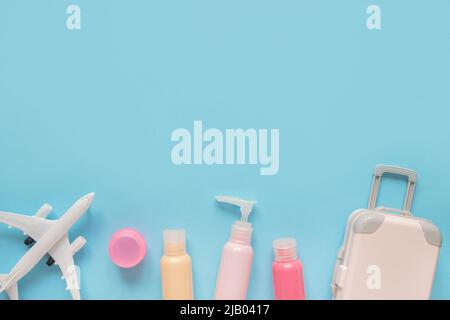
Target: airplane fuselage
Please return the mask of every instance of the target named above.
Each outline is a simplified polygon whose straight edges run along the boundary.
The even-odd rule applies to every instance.
[[[65,214],[57,220],[53,221],[49,220],[50,225],[49,229],[45,232],[40,239],[36,239],[36,242],[18,262],[13,268],[9,274],[9,278],[5,281],[8,285],[2,289],[2,291],[7,289],[8,287],[17,282],[29,272],[51,249],[56,243],[64,237],[71,227],[86,211],[89,208],[90,202],[83,198],[73,204]]]

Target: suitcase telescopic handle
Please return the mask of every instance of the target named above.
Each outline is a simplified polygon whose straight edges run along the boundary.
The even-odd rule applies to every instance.
[[[402,176],[407,177],[408,181],[407,189],[403,206],[403,211],[407,214],[411,215],[411,210],[412,204],[417,178],[417,174],[415,171],[405,168],[395,166],[383,165],[377,165],[374,170],[373,175],[373,179],[369,201],[368,208],[373,210],[376,206],[376,205],[381,178],[385,173],[388,173]]]

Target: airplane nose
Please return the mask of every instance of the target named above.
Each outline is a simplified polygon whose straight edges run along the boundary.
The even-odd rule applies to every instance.
[[[88,194],[83,197],[84,199],[88,201],[88,205],[92,205],[91,204],[95,196],[95,192],[92,192]]]

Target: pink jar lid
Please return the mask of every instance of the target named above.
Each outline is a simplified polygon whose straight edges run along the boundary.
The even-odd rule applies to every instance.
[[[109,254],[113,263],[120,267],[125,268],[130,268],[135,266],[142,261],[146,254],[146,243],[144,237],[137,231],[131,228],[124,228],[114,233],[109,243]]]

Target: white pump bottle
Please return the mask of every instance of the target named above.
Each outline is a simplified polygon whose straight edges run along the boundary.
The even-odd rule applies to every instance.
[[[217,201],[234,205],[240,207],[241,213],[241,219],[233,224],[229,241],[225,245],[222,254],[221,262],[216,284],[215,300],[245,300],[249,283],[253,256],[253,250],[251,246],[252,230],[252,225],[248,222],[248,218],[251,212],[255,202],[227,196],[216,196]]]

